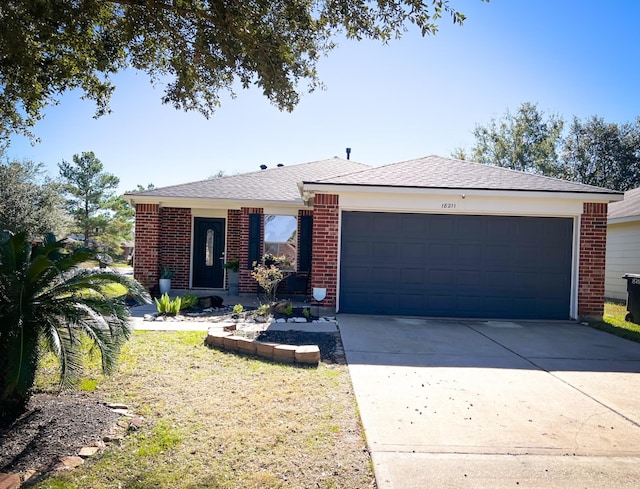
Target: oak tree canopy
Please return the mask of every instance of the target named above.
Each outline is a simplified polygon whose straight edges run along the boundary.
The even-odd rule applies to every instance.
[[[336,35],[341,34],[350,39],[376,39],[384,42],[402,35],[412,24],[424,35],[436,33],[440,20],[446,17],[461,25],[466,18],[446,0],[242,0],[3,0],[0,6],[0,143],[13,133],[31,135],[29,129],[42,117],[45,106],[57,103],[64,92],[75,89],[96,103],[96,116],[109,112],[109,101],[114,89],[111,77],[123,69],[132,68],[146,72],[153,82],[165,86],[162,101],[178,109],[197,110],[208,118],[219,104],[222,91],[232,93],[235,81],[245,88],[255,84],[278,109],[291,111],[298,102],[300,90],[312,90],[321,84],[316,70],[318,59],[334,48]]]

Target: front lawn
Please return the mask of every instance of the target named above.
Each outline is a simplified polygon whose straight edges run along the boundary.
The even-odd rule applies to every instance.
[[[320,364],[318,368],[304,368],[278,364],[210,349],[203,346],[203,332],[136,332],[124,349],[118,373],[104,380],[96,367],[89,368],[85,379],[93,395],[104,400],[123,403],[144,419],[141,429],[127,435],[119,445],[114,445],[75,470],[50,476],[34,487],[43,488],[257,488],[360,488],[375,487],[370,458],[366,446],[346,365]],[[54,376],[46,368],[37,381],[40,388],[53,389]]]
[[[627,312],[625,305],[617,304],[608,301],[605,305],[605,309],[602,322],[591,323],[591,325],[596,328],[636,342],[640,342],[640,325],[630,322],[624,320]]]

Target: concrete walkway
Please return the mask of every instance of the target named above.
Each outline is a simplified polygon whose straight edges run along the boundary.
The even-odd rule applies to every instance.
[[[371,453],[379,489],[470,488],[640,488],[640,345],[593,329],[568,322],[483,322],[339,315],[338,320],[354,389]]]

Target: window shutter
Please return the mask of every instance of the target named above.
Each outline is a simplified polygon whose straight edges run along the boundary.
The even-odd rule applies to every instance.
[[[259,262],[261,258],[261,242],[262,214],[249,214],[249,226],[248,249],[248,268],[252,270],[254,262]]]
[[[301,271],[307,272],[311,271],[312,255],[313,218],[311,215],[305,215],[300,217],[300,240],[299,259],[298,270]]]

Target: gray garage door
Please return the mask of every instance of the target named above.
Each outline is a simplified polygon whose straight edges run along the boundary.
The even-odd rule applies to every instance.
[[[445,317],[560,319],[569,319],[573,220],[569,218],[554,218],[347,212],[342,213],[342,229],[340,284],[340,311],[348,313],[417,315]]]

